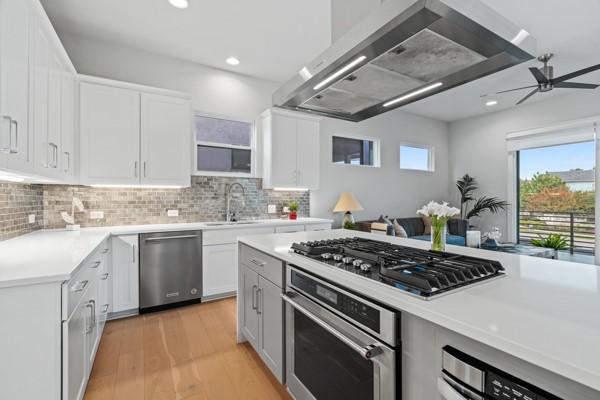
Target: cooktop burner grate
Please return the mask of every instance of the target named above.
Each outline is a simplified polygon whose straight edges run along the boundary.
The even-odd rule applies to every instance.
[[[292,244],[292,251],[318,261],[388,284],[411,294],[427,299],[477,283],[504,275],[504,269],[500,262],[479,258],[443,252],[437,252],[404,246],[368,239],[356,237],[318,241],[297,243]]]

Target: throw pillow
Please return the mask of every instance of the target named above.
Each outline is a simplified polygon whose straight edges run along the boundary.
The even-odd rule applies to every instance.
[[[428,217],[424,216],[423,215],[422,220],[424,224],[424,230],[423,235],[430,235],[431,233],[431,219]]]
[[[407,238],[408,236],[406,230],[396,221],[398,220],[394,220],[393,225],[396,237]]]
[[[384,218],[385,223],[386,223],[391,226],[392,224],[393,226],[393,224],[389,217],[386,215]]]

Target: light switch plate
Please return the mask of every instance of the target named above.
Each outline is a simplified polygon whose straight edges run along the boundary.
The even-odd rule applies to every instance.
[[[90,214],[90,219],[104,219],[104,212],[102,211],[91,211]]]
[[[269,204],[268,207],[268,214],[275,214],[277,212],[276,209],[276,205]]]
[[[28,215],[28,221],[31,225],[32,224],[36,222],[36,216],[35,214],[32,214]]]
[[[176,208],[175,210],[167,210],[167,216],[170,217],[177,217],[179,216],[179,212]]]

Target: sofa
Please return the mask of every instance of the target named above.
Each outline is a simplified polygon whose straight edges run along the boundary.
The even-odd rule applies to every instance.
[[[410,217],[408,218],[395,218],[399,225],[403,227],[407,234],[408,238],[427,241],[431,241],[431,236],[428,234],[424,234],[425,229],[425,225],[422,218],[418,217]],[[450,219],[448,222],[448,226],[446,243],[451,245],[466,246],[466,233],[468,229],[468,221],[461,219]],[[371,225],[374,223],[380,223],[384,221],[381,217],[379,220],[363,221],[357,222],[357,229],[361,231],[371,232]],[[388,229],[389,233],[393,234],[393,229]]]

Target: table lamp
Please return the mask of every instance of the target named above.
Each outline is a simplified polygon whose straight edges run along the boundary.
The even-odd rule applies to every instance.
[[[350,192],[343,192],[340,196],[337,203],[334,208],[332,212],[345,212],[343,223],[344,225],[348,223],[354,223],[354,219],[351,211],[360,211],[364,210],[363,206],[360,203]]]

